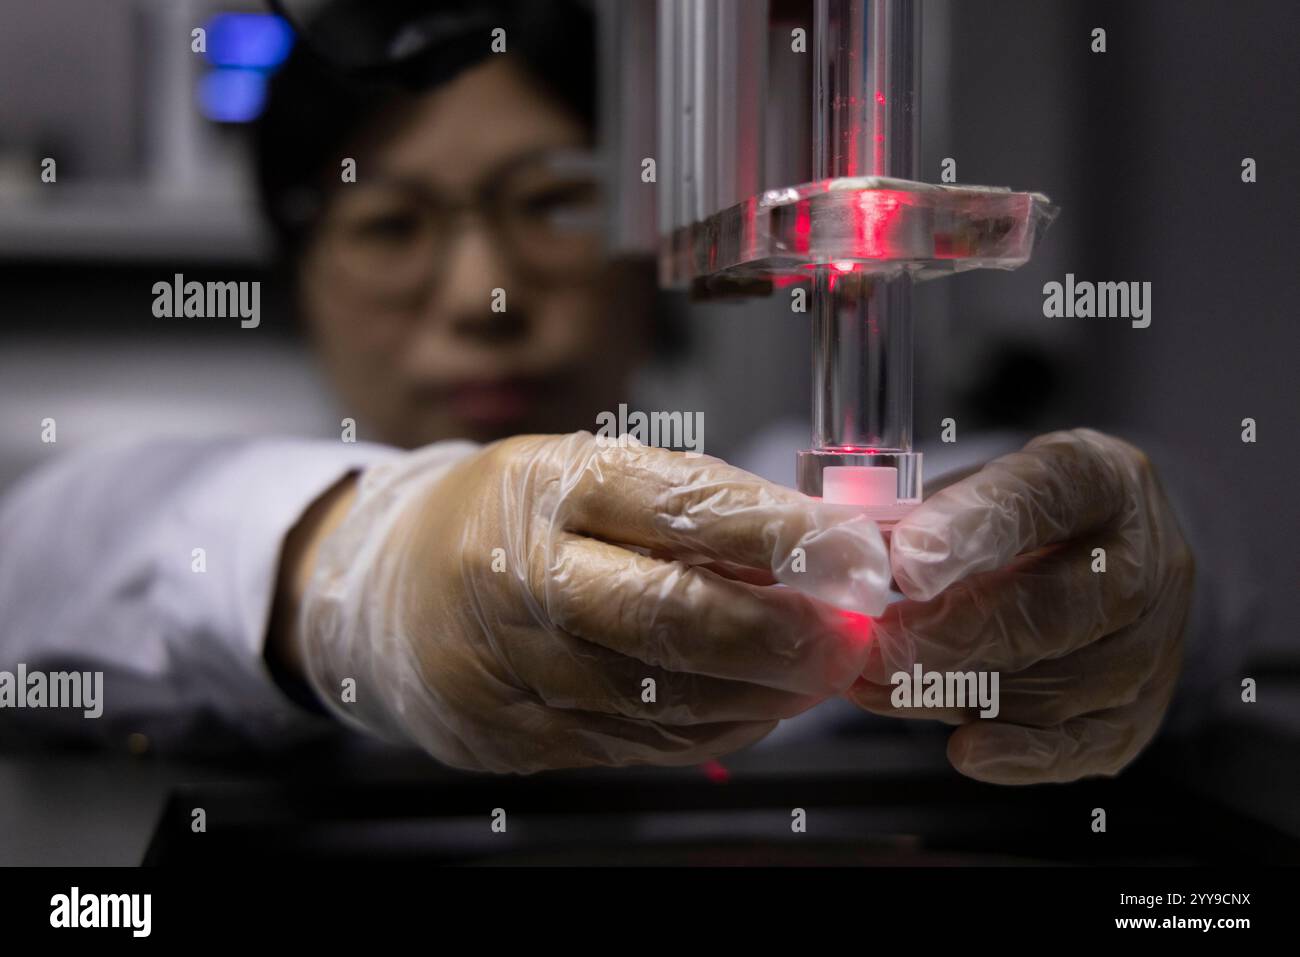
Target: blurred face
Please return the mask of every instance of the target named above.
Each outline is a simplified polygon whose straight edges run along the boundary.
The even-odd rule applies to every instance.
[[[339,185],[300,267],[301,309],[349,415],[358,420],[363,436],[409,447],[455,436],[485,441],[523,432],[558,432],[592,427],[597,411],[618,406],[627,377],[645,346],[647,288],[634,289],[632,274],[602,262],[597,225],[599,202],[590,172],[576,155],[588,142],[588,131],[506,57],[494,57],[412,104],[389,135],[357,158],[357,182]]]

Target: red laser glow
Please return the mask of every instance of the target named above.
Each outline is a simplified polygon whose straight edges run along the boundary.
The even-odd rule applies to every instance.
[[[716,784],[722,784],[727,783],[730,779],[730,773],[717,759],[712,759],[700,765],[700,769],[708,780]]]

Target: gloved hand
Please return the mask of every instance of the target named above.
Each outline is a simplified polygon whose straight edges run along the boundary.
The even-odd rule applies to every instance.
[[[348,517],[323,543],[302,606],[298,637],[305,670],[318,695],[346,720],[393,740],[415,743],[445,763],[461,768],[527,772],[546,768],[643,763],[676,765],[700,762],[757,741],[782,720],[847,689],[863,667],[870,622],[888,600],[889,560],[878,529],[851,507],[828,506],[712,459],[641,446],[619,447],[583,434],[515,437],[481,449],[462,443],[433,446],[367,470]],[[340,689],[349,677],[356,683],[355,702],[341,700]]]
[[[1135,757],[1155,733],[1172,697],[1181,663],[1181,641],[1192,592],[1194,561],[1147,457],[1131,445],[1093,430],[1047,434],[935,494],[893,529],[890,545],[894,579],[908,600],[894,603],[876,623],[867,666],[848,696],[872,712],[960,723],[948,741],[948,759],[958,771],[976,779],[1005,784],[1070,781],[1089,775],[1114,775]],[[915,662],[928,671],[999,671],[1000,713],[990,720],[965,712],[892,708],[890,676],[900,671],[912,673]],[[1093,571],[1096,548],[1105,549],[1105,572]]]

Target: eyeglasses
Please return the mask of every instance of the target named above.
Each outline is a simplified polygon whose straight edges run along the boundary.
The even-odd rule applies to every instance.
[[[514,164],[498,174],[466,201],[440,195],[419,181],[381,176],[337,187],[319,224],[318,238],[328,265],[362,291],[378,297],[419,297],[436,285],[440,269],[450,256],[466,219],[476,219],[491,233],[500,256],[532,282],[577,282],[594,275],[602,261],[600,189],[590,160],[581,154],[547,153]]]

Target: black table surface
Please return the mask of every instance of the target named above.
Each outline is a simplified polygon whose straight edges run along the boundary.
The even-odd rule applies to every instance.
[[[527,777],[469,774],[443,769],[419,755],[371,747],[329,746],[273,757],[184,763],[98,754],[8,754],[0,758],[0,864],[236,864],[259,860],[464,863],[727,864],[920,864],[1059,863],[1104,864],[1300,863],[1300,741],[1288,734],[1260,728],[1219,727],[1196,738],[1162,738],[1119,777],[1059,785],[1001,788],[965,779],[945,765],[941,736],[860,735],[729,757],[722,767],[666,769],[638,768],[544,773]],[[807,830],[797,834],[790,825],[796,807],[806,812]],[[1091,828],[1097,807],[1106,810],[1106,834]],[[492,813],[505,811],[506,832],[492,830]],[[206,831],[192,828],[195,808],[204,810]]]

